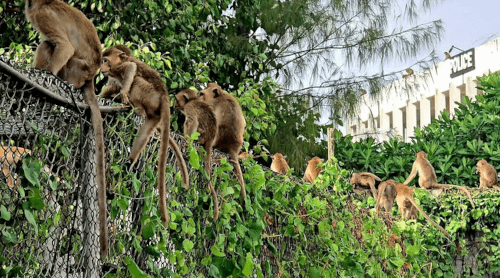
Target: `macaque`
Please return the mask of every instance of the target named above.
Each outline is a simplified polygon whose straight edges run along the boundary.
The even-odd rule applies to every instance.
[[[126,53],[115,47],[110,47],[103,52],[103,61],[101,70],[105,76],[110,76],[118,80],[122,85],[121,89],[122,95],[127,95],[131,104],[139,110],[139,114],[145,115],[145,121],[139,130],[138,135],[133,144],[129,160],[134,164],[145,147],[155,129],[160,122],[162,123],[161,132],[161,139],[158,170],[158,186],[161,217],[163,224],[168,227],[169,219],[166,208],[166,197],[165,178],[167,154],[169,145],[169,142],[174,150],[179,165],[181,169],[184,187],[189,188],[189,178],[186,165],[179,148],[176,142],[170,138],[170,117],[169,96],[164,84],[157,72],[152,69],[144,63],[132,57],[127,56]]]
[[[246,190],[242,172],[239,162],[239,153],[241,150],[244,140],[244,134],[246,123],[240,106],[238,102],[231,94],[224,92],[220,86],[215,83],[209,83],[205,89],[200,91],[200,100],[208,104],[213,110],[217,119],[218,127],[217,135],[213,146],[221,151],[228,153],[234,168],[236,176],[241,186],[240,197],[244,200],[246,197]]]
[[[405,74],[404,73],[403,78],[407,78],[414,74],[414,72],[411,68],[407,68],[409,69],[406,69],[407,74]]]
[[[100,41],[93,23],[80,11],[59,0],[26,0],[26,19],[32,23],[34,29],[41,33],[42,40],[37,48],[34,60],[34,67],[46,70],[72,84],[78,89],[83,88],[85,100],[90,107],[96,145],[96,166],[97,170],[96,177],[98,188],[97,194],[99,210],[100,238],[101,257],[107,256],[108,242],[107,215],[106,206],[105,158],[102,119],[97,97],[94,91],[94,78],[101,65],[102,50]]]
[[[272,159],[271,170],[278,173],[285,175],[290,168],[285,159],[286,159],[286,156],[282,156],[284,155],[280,153],[276,153],[271,157]]]
[[[480,184],[479,188],[484,189],[490,188],[494,188],[500,191],[500,187],[498,187],[498,177],[497,172],[494,167],[485,160],[483,159],[482,159],[477,162],[477,168],[476,173],[480,173]]]
[[[385,211],[390,213],[395,199],[397,195],[396,187],[396,183],[394,180],[390,179],[381,183],[379,187],[376,206],[374,207],[378,210],[380,210],[384,207]]]
[[[212,196],[214,204],[214,221],[217,221],[219,208],[218,205],[217,194],[211,184],[211,161],[212,147],[216,138],[218,130],[217,127],[217,120],[214,112],[208,104],[200,100],[197,95],[196,92],[190,89],[184,89],[176,94],[175,97],[174,107],[183,113],[186,117],[184,124],[183,132],[189,136],[196,131],[200,133],[198,140],[199,143],[204,145],[204,148],[207,153],[204,164],[205,171],[209,176],[208,186]]]
[[[413,192],[411,188],[403,184],[396,184],[396,189],[397,193],[396,200],[400,212],[403,217],[409,217],[416,218],[416,215],[412,216],[416,213],[412,213],[413,208],[408,206],[408,202],[422,214],[430,223],[443,232],[446,236],[450,236],[448,232],[443,228],[428,217],[422,209],[418,206],[413,198]]]
[[[313,183],[314,185],[315,181],[315,179],[318,175],[321,170],[321,167],[317,167],[318,164],[324,162],[324,159],[320,159],[319,157],[314,157],[308,161],[308,164],[303,178],[305,182]]]
[[[452,57],[448,52],[444,52],[445,56],[445,60],[451,59]]]
[[[114,78],[110,76],[108,76],[108,81],[101,94],[102,99],[103,98],[107,98],[115,94],[120,93],[121,87],[122,89],[122,84],[119,80]],[[116,45],[115,48],[119,50],[124,52],[126,56],[131,57],[133,57],[132,51],[125,45]],[[128,93],[126,94],[121,94],[121,102],[124,104],[130,104],[129,98],[128,97]]]
[[[7,177],[7,185],[10,187],[14,187],[14,185],[19,185],[22,181],[18,178],[14,176],[16,176],[11,169],[15,167],[16,163],[23,157],[27,154],[31,154],[31,151],[21,147],[17,147],[13,146],[9,147],[5,146],[0,146],[0,161],[2,164],[2,172],[5,177]]]
[[[404,210],[404,216],[406,219],[415,220],[417,219],[417,210],[415,206],[414,207],[410,200],[405,200],[403,205],[404,207],[403,212]]]
[[[416,154],[416,159],[412,166],[412,170],[409,176],[404,183],[406,186],[415,177],[418,172],[419,176],[419,187],[430,190],[431,189],[438,189],[454,187],[457,188],[466,193],[473,208],[476,208],[469,192],[466,188],[460,186],[444,184],[438,184],[436,175],[433,167],[427,159],[427,154],[423,151],[421,151]]]
[[[371,190],[373,196],[376,200],[378,195],[375,186],[375,181],[381,181],[381,179],[375,175],[371,173],[367,172],[363,172],[359,173],[353,173],[351,178],[349,182],[354,187],[352,188],[356,188],[356,186],[360,186],[368,188],[368,186]]]

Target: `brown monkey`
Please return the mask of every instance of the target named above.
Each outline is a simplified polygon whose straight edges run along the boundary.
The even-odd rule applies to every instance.
[[[282,156],[284,155],[280,153],[275,153],[272,157],[271,155],[272,160],[271,169],[272,170],[275,172],[285,175],[290,168],[285,159],[286,159],[286,156]]]
[[[229,154],[232,163],[238,180],[241,186],[240,196],[244,199],[246,196],[246,190],[239,162],[239,155],[244,139],[244,134],[246,123],[240,106],[236,99],[230,94],[224,92],[220,86],[215,83],[209,83],[205,89],[200,91],[200,99],[209,105],[214,110],[218,125],[218,130],[216,138],[214,142],[214,147]]]
[[[122,90],[122,85],[121,81],[111,76],[108,76],[108,81],[106,85],[102,91],[101,96],[103,98],[107,98],[111,96],[112,95],[120,93],[121,88]],[[132,51],[125,45],[116,45],[115,48],[125,53],[125,55],[129,57],[133,57]],[[124,104],[128,104],[130,103],[128,95],[128,93],[123,94],[122,92],[121,97],[121,102]]]
[[[305,182],[315,183],[314,181],[315,179],[318,175],[321,170],[321,167],[317,167],[318,164],[324,162],[324,159],[320,159],[319,157],[314,157],[308,161],[308,164],[303,178]]]
[[[165,226],[168,226],[169,218],[166,208],[166,199],[165,176],[167,155],[169,143],[174,150],[178,163],[180,167],[184,186],[189,188],[189,179],[186,165],[179,148],[175,141],[170,138],[170,119],[169,96],[164,84],[157,72],[152,69],[144,63],[132,57],[127,56],[124,52],[114,47],[110,47],[103,52],[103,61],[101,70],[105,76],[110,76],[120,81],[123,95],[128,95],[130,103],[139,110],[139,114],[146,116],[145,121],[138,132],[138,136],[134,141],[129,160],[134,164],[145,147],[155,129],[161,120],[162,121],[160,152],[159,156],[158,185],[161,217]]]
[[[396,183],[394,180],[390,179],[381,183],[379,187],[376,206],[374,207],[378,210],[382,210],[380,209],[385,208],[385,211],[390,213],[395,199],[397,195],[396,187]]]
[[[0,149],[0,161],[2,164],[2,172],[5,177],[7,177],[7,186],[12,187],[15,185],[19,185],[21,181],[19,178],[15,178],[15,174],[10,171],[15,165],[23,156],[27,154],[31,154],[30,150],[20,147],[10,146],[12,147],[2,146]]]
[[[436,175],[433,167],[427,159],[427,154],[423,151],[421,151],[416,154],[416,159],[412,166],[412,170],[409,176],[404,183],[406,186],[413,179],[418,171],[419,177],[419,187],[426,189],[439,189],[453,187],[457,188],[466,193],[473,208],[475,207],[474,203],[469,192],[466,188],[460,186],[444,184],[438,184]]]
[[[100,237],[101,257],[106,256],[108,245],[107,214],[106,207],[106,194],[104,145],[102,119],[97,97],[94,91],[94,78],[101,65],[101,44],[93,23],[80,11],[59,0],[26,0],[26,19],[32,23],[34,29],[42,33],[42,40],[36,51],[34,67],[44,69],[58,76],[69,83],[74,85],[76,89],[83,88],[85,99],[91,110],[91,115],[96,144],[96,162],[97,169],[96,178],[98,186],[97,194],[99,209]]]
[[[443,228],[428,217],[416,203],[413,197],[413,192],[411,188],[403,184],[396,184],[396,189],[397,193],[396,200],[400,212],[403,217],[417,217],[413,216],[411,210],[413,209],[407,207],[408,201],[433,225],[437,228],[441,230],[447,237],[450,234]]]
[[[445,60],[451,59],[452,57],[448,52],[444,52],[445,56]]]
[[[217,135],[217,120],[214,112],[208,104],[199,99],[195,91],[186,88],[175,95],[174,107],[182,112],[186,117],[184,124],[184,134],[190,135],[196,131],[200,133],[198,140],[199,143],[204,145],[205,150],[207,154],[204,164],[205,172],[211,177],[212,172],[211,169],[211,159],[212,147]],[[212,195],[214,204],[214,221],[216,221],[218,217],[218,210],[219,212],[217,195],[211,184],[211,178],[209,178],[208,186]]]
[[[404,216],[406,219],[415,220],[417,219],[417,212],[416,208],[409,200],[405,200],[403,206],[404,204]]]
[[[371,190],[373,196],[376,200],[378,195],[375,186],[375,181],[381,181],[381,179],[375,175],[371,173],[367,172],[363,172],[359,173],[353,173],[351,178],[349,182],[352,186],[353,184],[353,188],[356,188],[356,186],[369,187]]]
[[[477,162],[477,168],[476,173],[480,173],[480,184],[479,188],[483,188],[485,189],[490,188],[494,188],[500,191],[500,187],[498,187],[498,177],[497,172],[494,167],[485,160],[483,159],[482,159]]]
[[[404,73],[403,78],[407,78],[414,74],[414,72],[411,68],[407,68],[409,69],[406,69],[407,74],[405,74]]]

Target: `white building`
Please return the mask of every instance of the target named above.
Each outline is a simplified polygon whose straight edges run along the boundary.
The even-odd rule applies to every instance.
[[[444,110],[448,111],[453,118],[457,106],[456,102],[462,103],[464,95],[474,100],[476,95],[483,92],[476,90],[477,82],[475,77],[494,72],[500,71],[500,37],[494,40],[475,48],[464,51],[432,67],[427,73],[428,79],[423,83],[424,72],[417,72],[408,78],[397,81],[391,87],[385,88],[381,94],[383,98],[377,101],[370,100],[370,94],[362,95],[361,113],[357,119],[345,121],[346,134],[354,135],[354,140],[371,136],[381,142],[395,136],[400,136],[408,143],[414,135],[414,128],[426,126]],[[398,90],[398,83],[405,84],[402,82],[418,84],[410,95],[402,89]]]

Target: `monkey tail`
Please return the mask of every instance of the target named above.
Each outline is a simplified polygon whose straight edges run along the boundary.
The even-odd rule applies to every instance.
[[[500,187],[495,185],[492,187],[500,191]]]
[[[103,121],[100,110],[97,97],[94,90],[94,77],[86,82],[83,87],[85,100],[90,107],[91,111],[91,118],[93,126],[96,146],[96,179],[98,187],[97,193],[99,214],[100,244],[101,254],[101,258],[107,257],[108,245],[107,211],[106,196],[105,163],[104,151],[103,126]]]
[[[170,138],[170,118],[169,103],[168,94],[164,94],[168,97],[161,99],[161,120],[162,124],[161,131],[161,137],[159,157],[158,168],[158,183],[159,199],[161,218],[163,223],[167,228],[170,219],[167,212],[166,203],[166,195],[165,176],[167,157],[168,150]]]
[[[453,187],[457,188],[465,193],[468,197],[471,204],[474,209],[475,207],[475,205],[470,194],[469,190],[467,188],[460,186],[454,185],[442,184],[438,184],[438,186],[447,187]]]
[[[177,143],[170,137],[169,139],[170,145],[174,151],[174,152],[176,156],[177,163],[178,163],[181,170],[181,173],[184,187],[187,189],[189,188],[189,177],[186,164],[181,151]]]
[[[407,198],[417,209],[424,217],[425,218],[433,225],[440,230],[448,237],[450,237],[450,235],[446,230],[431,219],[428,217],[426,213],[421,210],[421,209],[416,203],[413,198]]]

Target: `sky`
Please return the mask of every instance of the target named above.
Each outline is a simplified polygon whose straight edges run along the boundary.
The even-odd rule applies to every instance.
[[[424,13],[420,12],[418,21],[410,25],[427,23],[436,20],[441,19],[443,22],[444,33],[440,42],[435,45],[434,49],[438,55],[444,59],[444,52],[449,50],[452,45],[460,49],[465,50],[479,46],[496,38],[500,37],[500,0],[445,0],[440,3],[432,6],[431,10]],[[398,70],[414,63],[420,58],[428,56],[433,49],[425,49],[413,60],[409,60],[403,63],[397,62],[392,63],[385,68],[385,70],[397,69]],[[322,113],[321,124],[328,122],[328,117],[327,113]],[[454,48],[450,55],[455,55],[463,51]],[[400,0],[400,8],[404,8],[405,3],[409,0]],[[345,131],[342,126],[340,130]],[[414,2],[421,2],[417,0]]]

